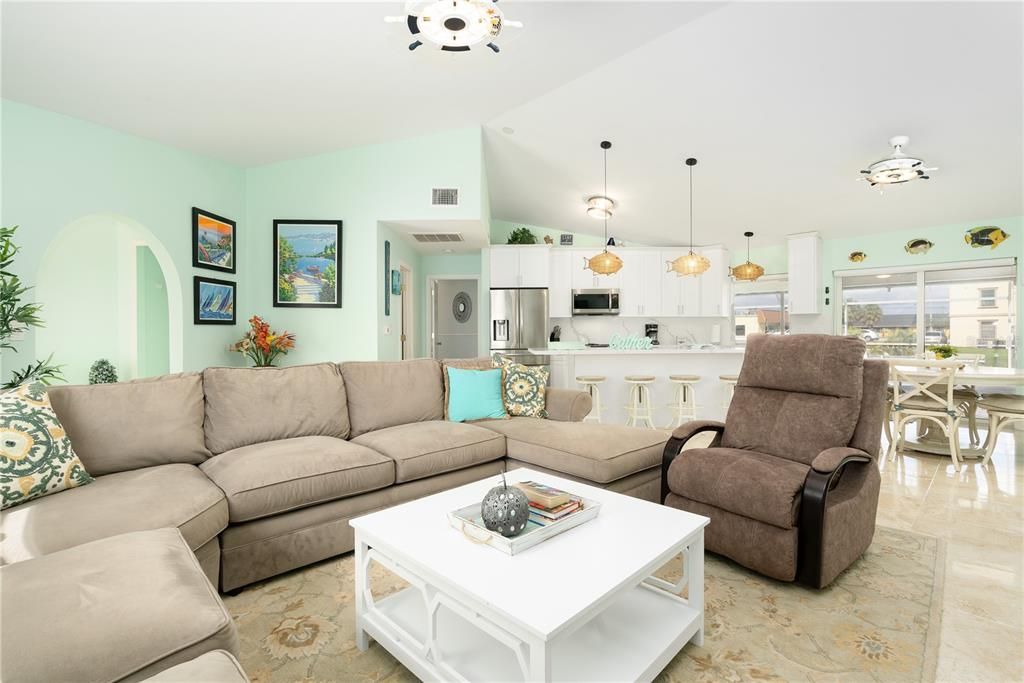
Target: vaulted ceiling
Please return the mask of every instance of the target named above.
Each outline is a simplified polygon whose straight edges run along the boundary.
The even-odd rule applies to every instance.
[[[402,3],[3,3],[3,96],[245,166],[463,126],[483,125],[493,217],[595,234],[602,225],[584,215],[583,198],[601,189],[601,139],[609,139],[609,193],[621,203],[610,229],[624,239],[649,243],[683,243],[688,209],[684,157],[695,156],[696,242],[741,246],[743,229],[755,230],[757,243],[774,242],[787,233],[816,229],[833,236],[1023,214],[1022,7],[1021,3],[947,2],[696,3],[691,2],[503,2],[506,15],[526,25],[503,33],[500,53],[448,54],[426,49],[408,52],[405,26],[383,23],[384,14],[401,14]],[[858,169],[888,154],[888,137],[909,134],[908,151],[941,168],[931,178],[878,194],[858,179]]]

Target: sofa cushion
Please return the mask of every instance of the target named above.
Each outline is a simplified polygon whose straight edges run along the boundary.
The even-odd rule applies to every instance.
[[[0,676],[7,683],[38,681],[138,681],[210,651],[221,649],[238,654],[238,641],[233,621],[177,529],[161,529],[120,535],[96,541],[0,569],[3,593],[0,610],[4,627]]]
[[[0,393],[0,500],[4,509],[56,492],[90,483],[93,479],[84,468],[51,406],[43,385],[36,383]]]
[[[445,359],[440,361],[442,369],[444,419],[448,420],[448,405],[450,398],[450,386],[447,368],[453,368],[467,370],[486,370],[498,367],[492,359],[488,357],[482,357],[480,358],[456,359]]]
[[[237,660],[232,654],[224,650],[214,650],[205,653],[196,658],[165,670],[152,677],[145,679],[147,683],[248,683],[248,679]]]
[[[212,453],[220,453],[251,444],[303,436],[326,436],[344,439],[350,435],[345,386],[338,367],[333,362],[280,368],[208,368],[203,373],[204,390],[206,395],[205,426],[206,445]]]
[[[446,408],[446,419],[455,422],[464,422],[483,419],[503,419],[508,417],[502,398],[502,369],[497,368],[482,370],[473,370],[445,367],[444,372],[450,388]]]
[[[803,485],[810,467],[794,461],[756,452],[729,448],[696,448],[684,450],[672,463],[668,472],[668,488],[678,496],[723,509],[739,515],[786,529],[796,526]]]
[[[575,476],[595,483],[606,484],[635,473],[660,464],[665,445],[670,435],[667,431],[635,428],[618,425],[556,421],[519,417],[506,420],[492,420],[479,422],[474,424],[506,435],[508,456],[517,460]]]
[[[67,386],[55,386],[48,389],[50,400],[86,470],[93,476],[172,463],[200,464],[209,456],[203,435],[204,400],[201,376],[197,373],[185,373],[112,384]]]
[[[546,403],[546,390],[550,372],[546,368],[526,366],[503,357],[498,357],[503,371],[503,392],[502,396],[508,415],[513,416],[547,418]]]
[[[442,421],[429,421],[396,426],[364,434],[353,441],[385,455],[395,461],[396,483],[406,482],[503,458],[506,453],[505,439],[502,435],[478,426],[461,423]]]
[[[88,486],[71,489],[6,510],[0,522],[3,534],[2,557],[4,563],[16,562],[44,555],[95,540],[128,532],[176,526],[194,551],[215,537],[228,525],[228,511],[223,492],[194,465],[170,464],[112,474],[97,478]]]
[[[352,438],[377,429],[416,422],[443,419],[443,386],[441,368],[439,362],[429,359],[418,359],[408,361],[386,362],[347,362],[340,365],[346,388]]]
[[[202,471],[227,495],[230,522],[239,523],[362,493],[385,487],[394,483],[394,462],[362,445],[331,437],[307,436],[249,445],[214,456],[201,466]]]

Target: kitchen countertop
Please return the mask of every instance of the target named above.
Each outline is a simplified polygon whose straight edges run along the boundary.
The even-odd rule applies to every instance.
[[[744,354],[744,349],[737,348],[693,349],[670,346],[661,346],[650,349],[618,349],[606,347],[602,348],[589,347],[582,349],[564,349],[530,348],[529,353],[554,356],[577,355],[655,355],[661,354],[668,355],[725,355],[729,354],[740,355]]]

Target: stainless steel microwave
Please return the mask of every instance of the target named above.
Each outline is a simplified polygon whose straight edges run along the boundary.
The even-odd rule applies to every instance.
[[[593,315],[619,315],[620,311],[619,302],[619,289],[574,289],[572,293],[573,299],[572,314],[576,316]]]

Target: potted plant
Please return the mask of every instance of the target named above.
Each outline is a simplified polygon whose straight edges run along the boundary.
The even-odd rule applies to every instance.
[[[106,359],[99,359],[93,363],[90,369],[88,377],[89,384],[93,385],[95,384],[114,383],[118,382],[118,377],[116,369],[112,363]]]
[[[278,356],[287,354],[295,345],[295,335],[286,331],[279,333],[270,329],[268,323],[258,316],[254,316],[249,320],[250,328],[242,338],[230,347],[231,350],[247,356],[254,362],[255,367],[271,367]]]
[[[936,358],[942,360],[948,359],[952,357],[956,354],[956,349],[948,344],[929,346],[927,350],[933,352]]]
[[[508,237],[507,244],[512,245],[531,245],[537,243],[537,239],[533,232],[524,226],[522,226],[513,230]]]
[[[19,276],[10,271],[19,248],[13,241],[18,226],[12,227],[0,227],[0,351],[5,349],[15,351],[14,338],[30,327],[42,327],[44,324],[40,316],[42,305],[35,303],[22,303],[21,298],[32,288],[22,285]],[[35,361],[24,368],[13,372],[9,381],[3,384],[4,389],[12,388],[26,383],[37,382],[48,385],[53,381],[63,381],[61,366],[52,364],[52,354],[47,359]]]

